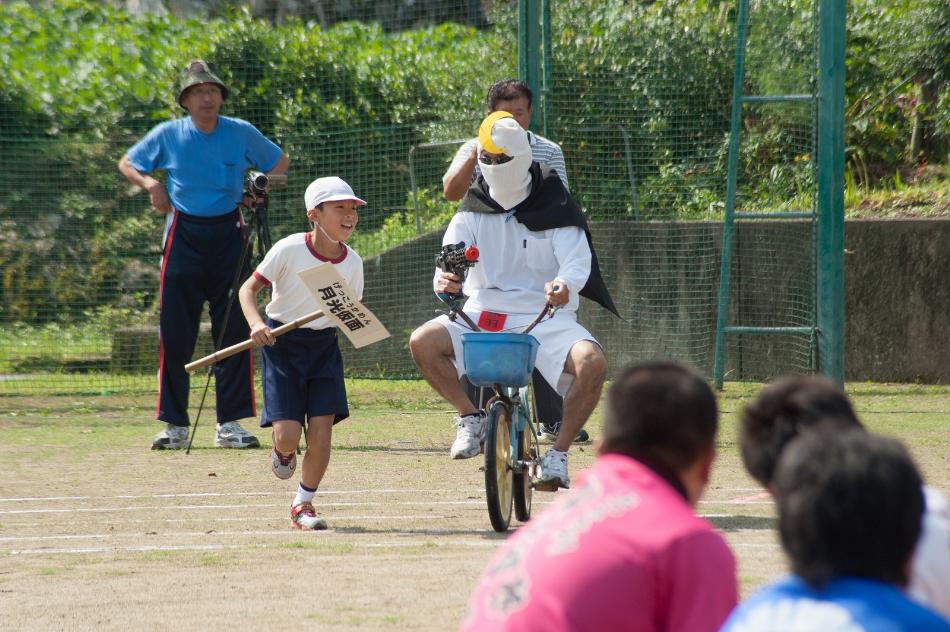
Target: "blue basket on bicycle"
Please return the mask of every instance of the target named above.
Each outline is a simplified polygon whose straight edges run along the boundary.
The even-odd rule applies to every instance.
[[[532,335],[517,333],[502,333],[474,332],[461,335],[464,364],[469,382],[477,386],[491,387],[495,384],[516,387],[526,386],[530,381],[538,349],[540,343]]]

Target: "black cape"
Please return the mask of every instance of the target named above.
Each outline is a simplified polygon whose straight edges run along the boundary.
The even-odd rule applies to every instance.
[[[514,218],[531,231],[540,231],[562,227],[575,226],[584,230],[592,256],[590,275],[580,295],[596,302],[619,317],[617,309],[603,280],[587,223],[583,213],[564,186],[557,174],[546,167],[542,167],[534,161],[529,169],[532,177],[531,189],[527,198],[513,208]],[[508,213],[490,196],[483,176],[479,174],[460,203],[458,212],[495,213]]]

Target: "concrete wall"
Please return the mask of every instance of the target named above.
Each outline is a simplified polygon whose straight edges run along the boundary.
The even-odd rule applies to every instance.
[[[846,380],[950,383],[950,363],[945,361],[950,339],[950,220],[872,220],[846,222]],[[597,223],[592,227],[602,269],[624,319],[619,319],[584,299],[579,319],[604,343],[612,372],[629,363],[654,358],[674,358],[689,361],[710,375],[712,370],[722,224],[712,222],[642,223]],[[735,241],[736,255],[730,305],[732,324],[768,326],[808,324],[814,292],[811,276],[812,227],[809,222],[757,222],[740,224]],[[361,376],[416,376],[408,349],[409,333],[442,308],[431,292],[431,277],[442,234],[428,234],[365,262],[367,304],[393,333],[390,339],[358,351],[342,342],[347,370]],[[726,371],[728,380],[760,380],[812,366],[815,341],[803,335],[773,336],[728,336]],[[113,348],[113,371],[154,370],[157,342],[153,329],[116,332]]]
[[[845,365],[847,380],[861,380],[936,383],[950,383],[950,363],[948,359],[950,334],[950,220],[864,220],[847,222],[845,267],[846,301],[846,342]]]
[[[878,220],[846,222],[846,375],[848,380],[950,383],[950,364],[944,361],[950,336],[950,262],[950,220]],[[580,320],[604,343],[612,371],[628,363],[653,358],[679,357],[711,373],[722,225],[714,222],[638,223],[597,223],[592,228],[603,271],[625,320],[618,319],[588,301],[582,301]],[[733,324],[770,326],[807,324],[811,308],[811,224],[807,222],[759,222],[741,224],[735,240],[737,260],[744,269],[735,268],[730,306]],[[407,344],[412,329],[433,316],[440,305],[431,295],[431,261],[439,248],[440,236],[432,233],[366,262],[367,302],[394,334],[391,339],[357,352],[344,344],[347,365],[362,374],[413,375]],[[745,335],[728,337],[727,380],[760,380],[809,366],[814,350],[812,340],[802,335],[772,336]],[[398,270],[401,292],[388,303],[379,299],[391,292],[392,270]],[[405,296],[419,296],[419,301],[404,301]]]

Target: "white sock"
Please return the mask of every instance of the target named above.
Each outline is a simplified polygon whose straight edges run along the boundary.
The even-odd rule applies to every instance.
[[[299,484],[297,492],[293,502],[291,506],[297,506],[305,502],[311,502],[317,489],[310,490],[301,484]]]

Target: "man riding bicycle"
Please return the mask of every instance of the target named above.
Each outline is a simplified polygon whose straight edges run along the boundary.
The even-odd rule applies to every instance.
[[[598,268],[585,218],[557,175],[533,162],[527,133],[508,112],[498,111],[487,116],[479,128],[478,159],[481,172],[461,202],[444,235],[443,244],[462,242],[479,248],[479,260],[466,277],[464,291],[468,298],[464,311],[483,331],[519,331],[529,325],[545,302],[561,307],[552,318],[543,321],[531,331],[540,343],[535,367],[549,384],[565,398],[562,425],[553,446],[542,459],[538,482],[568,488],[567,453],[576,434],[584,425],[598,403],[606,371],[605,353],[591,334],[575,320],[580,294],[617,313]],[[415,329],[410,340],[410,351],[423,376],[458,412],[457,435],[449,454],[455,459],[478,456],[487,418],[472,402],[457,379],[463,375],[461,337],[470,327],[443,314]],[[461,277],[437,269],[432,286],[437,294],[456,294],[463,291]]]

